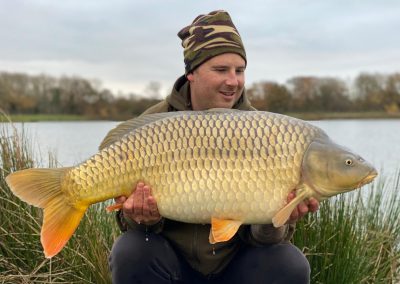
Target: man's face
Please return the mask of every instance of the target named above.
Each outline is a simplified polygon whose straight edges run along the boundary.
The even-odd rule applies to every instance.
[[[214,57],[202,64],[191,73],[186,76],[190,83],[191,97],[191,101],[193,110],[204,110],[212,108],[232,108],[240,97],[244,87],[245,79],[244,70],[245,72],[245,61],[240,55],[233,53],[226,53]]]

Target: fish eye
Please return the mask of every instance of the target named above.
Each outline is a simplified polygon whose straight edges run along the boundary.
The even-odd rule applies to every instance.
[[[353,161],[350,159],[346,159],[345,164],[349,166],[353,164]]]

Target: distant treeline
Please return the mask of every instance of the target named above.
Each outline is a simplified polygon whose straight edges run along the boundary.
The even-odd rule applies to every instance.
[[[372,74],[368,73],[362,73],[351,81],[345,81],[337,78],[329,77],[321,77],[303,76],[295,77],[287,81],[286,84],[280,84],[273,82],[261,82],[253,84],[248,90],[249,96],[253,104],[257,109],[266,110],[283,113],[288,112],[346,112],[383,111],[389,113],[400,113],[400,73],[385,75],[376,73]]]
[[[1,72],[0,77],[0,108],[10,114],[69,114],[82,115],[89,118],[104,119],[127,119],[137,115],[150,106],[160,101],[157,91],[159,86],[157,82],[150,83],[149,94],[114,95],[109,89],[101,89],[98,81],[92,81],[78,77],[65,77],[57,78],[45,75],[31,76],[26,74]],[[400,73],[389,74],[369,73],[362,73],[353,80],[349,81],[331,77],[322,77],[302,76],[291,78],[284,84],[268,81],[257,82],[247,88],[248,95],[254,106],[258,109],[283,113],[290,112],[348,112],[381,111],[389,113],[400,113]]]
[[[62,114],[81,115],[91,119],[112,119],[119,120],[131,118],[139,114],[152,105],[160,101],[153,93],[150,97],[145,98],[138,95],[130,94],[125,96],[112,94],[111,90],[100,88],[100,81],[92,81],[79,77],[63,77],[57,78],[45,75],[33,76],[25,74],[0,72],[0,109],[9,114]],[[154,84],[157,89],[157,83],[153,83]]]

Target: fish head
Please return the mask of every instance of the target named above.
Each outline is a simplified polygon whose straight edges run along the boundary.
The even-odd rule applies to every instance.
[[[313,141],[309,146],[305,153],[302,163],[302,172],[303,182],[316,191],[318,196],[322,199],[353,190],[371,182],[378,174],[375,168],[361,157],[350,150],[335,143],[328,139],[327,140]]]

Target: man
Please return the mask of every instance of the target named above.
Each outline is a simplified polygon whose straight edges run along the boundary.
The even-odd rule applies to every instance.
[[[123,203],[123,210],[118,216],[121,229],[125,232],[116,240],[111,253],[110,260],[113,282],[118,284],[123,283],[309,283],[310,266],[303,254],[294,246],[289,241],[293,233],[294,223],[309,211],[315,212],[318,208],[318,202],[314,199],[299,205],[286,225],[276,229],[271,224],[261,225],[243,225],[232,239],[226,242],[211,245],[208,240],[210,224],[187,224],[163,218],[159,215],[156,201],[151,194],[151,185],[139,183],[131,196],[118,198],[116,202]],[[177,80],[170,95],[162,102],[148,109],[145,114],[161,112],[187,110],[206,110],[212,108],[231,108],[245,110],[255,110],[250,104],[245,94],[244,85],[245,81],[246,55],[240,36],[232,22],[228,13],[224,11],[215,11],[196,18],[193,23],[178,33],[184,47],[185,75]],[[293,199],[295,194],[291,193],[287,200]]]

